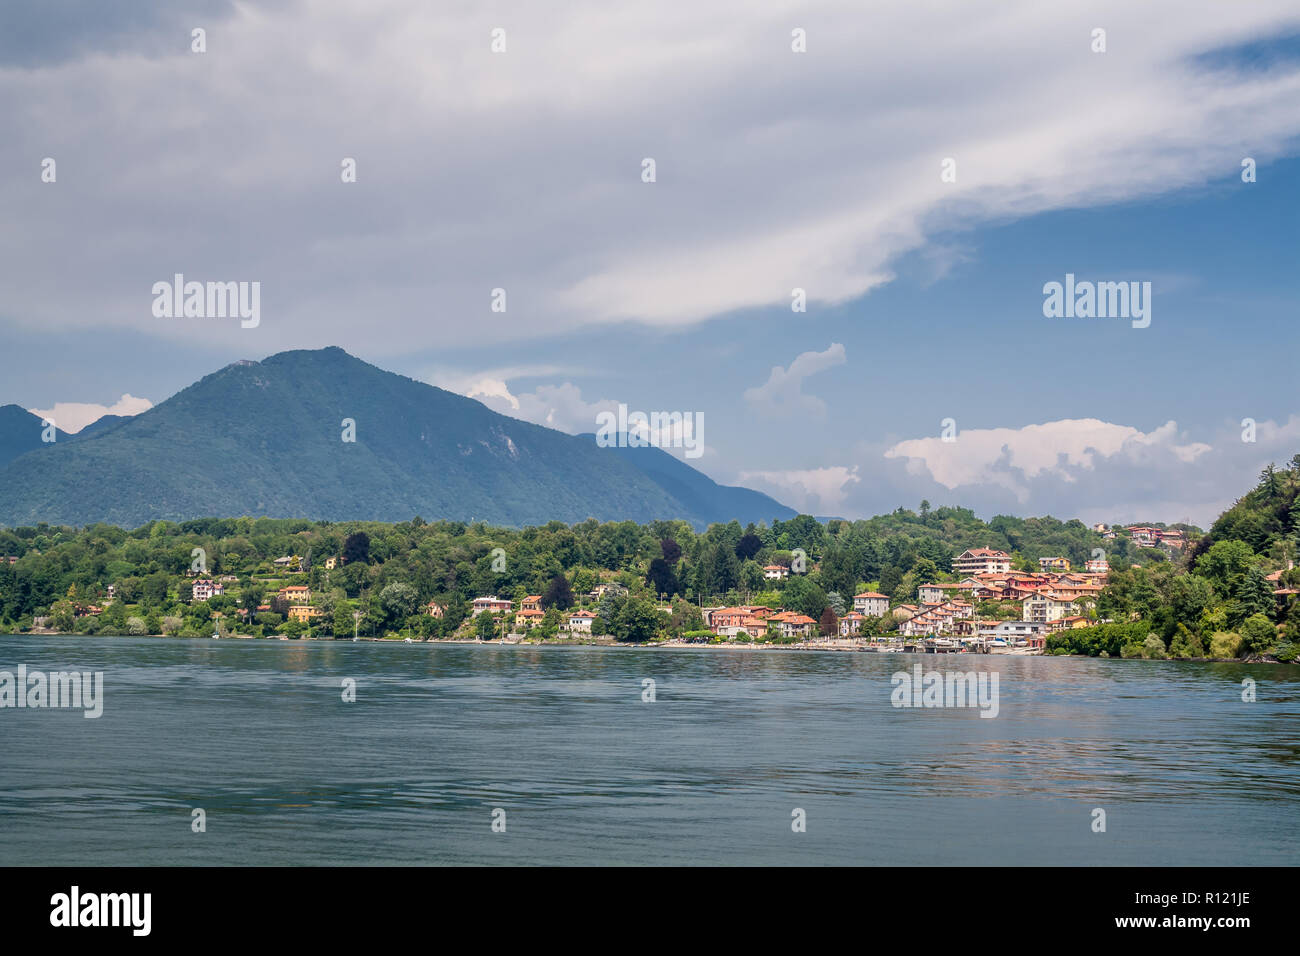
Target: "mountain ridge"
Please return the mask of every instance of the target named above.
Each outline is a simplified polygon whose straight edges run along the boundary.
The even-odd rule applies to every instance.
[[[517,527],[551,521],[684,519],[695,525],[791,517],[795,512],[759,492],[722,486],[656,448],[656,456],[630,457],[585,439],[499,414],[474,400],[368,364],[337,347],[279,352],[255,363],[244,359],[212,372],[147,411],[98,429],[78,441],[76,435],[20,453],[0,469],[0,524],[11,526],[36,523],[139,525],[155,519],[176,520],[234,514],[338,520],[473,519]]]

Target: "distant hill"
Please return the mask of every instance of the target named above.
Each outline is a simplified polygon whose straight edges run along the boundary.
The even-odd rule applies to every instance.
[[[106,414],[85,427],[70,437],[75,440],[83,440],[87,438],[96,437],[119,424],[131,420],[131,416],[125,416]]]
[[[755,491],[723,487],[657,449],[600,449],[593,441],[503,416],[474,400],[376,368],[337,348],[279,353],[260,362],[242,362],[223,368],[139,415],[41,446],[38,429],[13,423],[13,458],[0,472],[0,525],[108,522],[132,528],[151,520],[243,515],[343,520],[470,519],[511,526],[560,521],[685,519],[698,527],[717,521],[789,518],[794,511]],[[345,419],[355,422],[355,442],[341,441]],[[23,443],[30,429],[37,444]]]
[[[786,520],[795,516],[794,510],[780,504],[766,494],[741,487],[720,485],[659,447],[612,447],[604,450],[617,455],[636,467],[682,503],[690,513],[707,514],[725,514],[743,524],[777,519]],[[588,433],[579,437],[595,442],[596,435]]]
[[[49,447],[42,439],[42,418],[15,404],[0,406],[0,468],[27,452]],[[54,445],[74,437],[62,431],[56,429]]]

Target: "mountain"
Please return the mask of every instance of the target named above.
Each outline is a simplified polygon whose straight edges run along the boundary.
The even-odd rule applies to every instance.
[[[123,416],[111,414],[105,414],[73,435],[73,440],[82,440],[93,437],[97,437],[104,432],[118,424],[130,420],[131,416]]]
[[[795,516],[794,510],[781,505],[765,494],[742,487],[720,485],[659,447],[611,447],[606,450],[623,458],[671,494],[691,513],[731,515],[743,524],[750,522],[770,521],[774,518],[786,520]],[[588,433],[579,437],[595,442],[596,435]]]
[[[41,440],[43,432],[42,418],[15,404],[0,406],[0,468],[29,451],[51,447]],[[54,446],[73,437],[62,431],[56,429]]]
[[[418,514],[426,519],[474,520],[513,526],[553,521],[684,519],[697,526],[735,519],[743,522],[793,517],[794,511],[757,492],[722,487],[666,454],[627,455],[585,439],[500,415],[474,400],[371,366],[336,347],[321,350],[283,352],[259,362],[239,362],[208,376],[147,411],[76,440],[47,444],[14,459],[0,471],[0,524],[12,526],[42,522],[82,525],[102,521],[133,528],[152,520],[238,515],[400,521]],[[348,421],[355,423],[355,441],[343,441]]]

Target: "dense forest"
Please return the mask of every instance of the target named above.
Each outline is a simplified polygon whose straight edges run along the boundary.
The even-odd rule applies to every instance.
[[[1088,614],[1099,624],[1051,636],[1050,652],[1119,656],[1232,656],[1270,652],[1292,658],[1300,616],[1287,614],[1294,599],[1273,592],[1300,585],[1300,571],[1290,570],[1300,533],[1300,454],[1284,469],[1266,468],[1259,485],[1205,531],[1181,524],[1188,543],[1182,552],[1139,547],[1120,529],[1110,538],[1076,520],[998,516],[986,523],[964,508],[919,506],[866,520],[820,522],[807,514],[768,524],[716,524],[699,534],[685,521],[551,523],[521,530],[455,522],[334,522],[244,517],[151,523],[130,531],[103,524],[77,528],[42,525],[0,531],[0,629],[25,631],[40,617],[52,628],[83,633],[160,633],[198,636],[214,629],[259,635],[343,634],[448,636],[465,628],[473,598],[492,595],[516,601],[539,594],[547,616],[539,636],[555,635],[560,612],[579,605],[598,610],[603,632],[628,641],[701,632],[699,607],[747,603],[786,607],[824,623],[850,609],[855,592],[881,590],[896,604],[915,601],[918,584],[956,580],[951,560],[969,547],[991,547],[1011,553],[1015,569],[1038,570],[1038,558],[1064,556],[1076,567],[1103,551],[1111,566],[1110,582]],[[319,615],[309,622],[290,620],[276,589],[289,584],[309,586]],[[195,576],[226,580],[226,593],[205,601],[191,600]],[[786,581],[764,579],[765,565],[793,568]],[[1017,612],[1013,607],[980,607],[981,616],[1008,618]],[[485,614],[471,626],[490,637],[493,623]],[[438,602],[441,618],[426,613],[429,601]]]

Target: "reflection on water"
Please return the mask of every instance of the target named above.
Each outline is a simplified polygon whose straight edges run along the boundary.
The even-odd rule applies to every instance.
[[[812,653],[795,651],[476,646],[0,636],[0,668],[104,670],[104,715],[88,721],[77,711],[0,709],[0,864],[409,864],[464,863],[1295,864],[1300,840],[1287,824],[1300,791],[1300,667],[1033,658]],[[999,673],[999,716],[981,720],[977,710],[893,709],[890,674],[920,661],[927,668]],[[1258,680],[1258,702],[1241,702],[1241,680]],[[1092,808],[1106,809],[1108,833],[1091,832]],[[807,810],[807,833],[790,832],[790,812]],[[491,832],[492,808],[507,810],[507,833]],[[190,809],[207,813],[207,833],[191,833]],[[356,680],[357,702],[342,702],[343,679]],[[656,702],[640,699],[645,677],[656,680]]]

